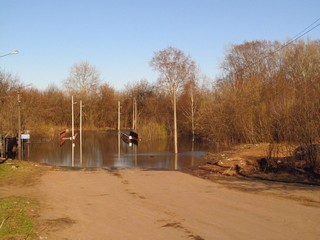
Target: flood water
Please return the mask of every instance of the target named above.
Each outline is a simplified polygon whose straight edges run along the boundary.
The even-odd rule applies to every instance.
[[[82,142],[82,162],[80,151],[80,142],[78,138],[75,144],[74,151],[74,156],[72,160],[72,145],[71,141],[67,140],[64,145],[60,146],[58,137],[55,141],[45,142],[31,137],[29,144],[25,144],[24,149],[24,159],[57,166],[77,167],[84,168],[100,168],[104,167],[113,168],[130,168],[153,169],[180,170],[185,167],[193,165],[203,161],[203,157],[208,150],[208,146],[197,144],[192,145],[192,140],[188,141],[181,139],[179,141],[179,154],[174,154],[172,140],[144,141],[140,141],[138,146],[134,145],[130,146],[120,139],[117,131],[87,131],[83,133]]]

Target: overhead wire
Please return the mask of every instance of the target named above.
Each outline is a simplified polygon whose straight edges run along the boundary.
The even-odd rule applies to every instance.
[[[281,50],[292,43],[296,41],[307,34],[308,33],[315,29],[316,28],[320,26],[320,23],[316,25],[307,31],[305,31],[313,25],[320,20],[320,18],[315,21],[315,22],[311,24],[306,28],[299,33],[295,35],[292,39],[293,40],[291,40],[284,45],[278,49],[275,50],[275,52]]]
[[[320,18],[316,19],[316,20],[301,31],[292,37],[292,39],[282,46],[274,50],[272,53],[275,53],[283,49],[299,39],[307,34],[316,28],[320,26],[320,24],[319,22],[316,26],[315,24],[320,21]],[[256,61],[249,65],[239,70],[243,71],[250,67],[251,66],[256,64],[264,60],[270,56],[266,54],[260,58]]]
[[[316,20],[304,29],[294,36],[293,35],[292,39],[297,39],[295,38],[301,37],[312,30],[316,27],[320,25],[319,24],[311,29],[309,31],[308,29],[319,21],[320,21],[320,18],[319,18]],[[305,32],[306,31],[308,32]]]

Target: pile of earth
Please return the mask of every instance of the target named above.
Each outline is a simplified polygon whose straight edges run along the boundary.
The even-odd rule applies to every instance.
[[[294,183],[299,183],[311,185],[320,185],[320,168],[318,163],[317,168],[310,169],[305,159],[298,158],[295,156],[287,154],[279,154],[275,157],[270,157],[269,150],[270,152],[270,144],[247,144],[234,146],[231,150],[218,153],[208,153],[205,157],[205,163],[190,167],[186,170],[192,174],[200,177],[212,180],[223,177],[227,177],[248,178],[272,181]]]

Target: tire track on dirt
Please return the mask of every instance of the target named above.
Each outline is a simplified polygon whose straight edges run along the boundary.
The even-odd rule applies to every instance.
[[[205,239],[198,235],[194,233],[181,223],[186,220],[183,219],[178,217],[177,214],[170,211],[165,207],[164,206],[160,206],[154,202],[152,201],[144,201],[143,206],[147,209],[152,211],[153,212],[159,212],[159,208],[161,213],[161,214],[167,216],[164,218],[160,218],[154,222],[156,222],[160,228],[170,228],[175,230],[185,235],[186,237],[187,238],[195,240],[205,240]],[[132,189],[132,185],[130,188],[130,183],[129,180],[124,177],[119,170],[115,169],[116,170],[110,170],[109,173],[118,178],[121,179],[121,183],[125,185],[129,185],[125,190],[127,192],[132,196],[133,196],[141,200],[148,200],[147,199],[147,198],[141,194],[137,193],[137,191]]]

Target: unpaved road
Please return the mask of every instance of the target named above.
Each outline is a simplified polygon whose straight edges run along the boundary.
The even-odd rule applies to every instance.
[[[229,239],[320,239],[320,187],[297,189],[290,189],[275,185],[251,182],[244,185],[240,183],[224,184],[201,179],[181,172],[163,171],[121,170],[109,171],[101,170],[99,171],[49,171],[42,176],[39,184],[33,186],[32,192],[41,202],[40,217],[41,227],[38,234],[40,239],[113,239],[117,240],[144,239],[192,239],[196,240]],[[293,195],[292,199],[284,197],[287,192]],[[239,187],[243,190],[249,191],[239,191]],[[249,185],[255,187],[249,189]]]

